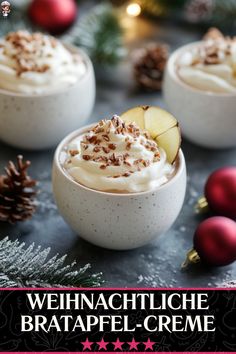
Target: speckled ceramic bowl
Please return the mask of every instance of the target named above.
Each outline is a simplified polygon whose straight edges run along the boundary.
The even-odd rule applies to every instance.
[[[186,183],[186,175],[185,160],[182,151],[179,152],[176,171],[175,175],[165,184],[154,190],[138,193],[123,194],[102,192],[90,189],[73,180],[62,167],[61,157],[61,153],[65,145],[74,138],[90,128],[88,127],[76,131],[66,137],[59,145],[56,150],[54,158],[52,184],[53,182],[53,191],[56,203],[61,214],[65,220],[79,236],[92,243],[99,246],[111,249],[120,250],[126,250],[136,248],[148,243],[168,230],[176,219],[181,209],[185,195]]]
[[[194,46],[199,45],[200,42],[195,42],[180,48],[172,54],[168,62],[165,73],[164,86],[164,96],[167,107],[172,114],[177,118],[180,123],[182,132],[185,137],[191,141],[199,145],[210,148],[215,148],[219,149],[223,148],[236,147],[235,129],[236,123],[236,94],[222,94],[209,92],[196,89],[184,83],[179,77],[176,71],[176,62],[181,53],[189,49]]]
[[[86,124],[88,118],[93,108],[95,96],[95,80],[93,66],[88,56],[82,51],[77,48],[69,46],[70,50],[74,52],[79,52],[86,64],[87,68],[85,75],[78,80],[77,83],[57,92],[39,95],[31,95],[15,93],[0,89],[0,105],[1,109],[0,116],[0,139],[9,144],[20,148],[29,149],[43,149],[55,146],[67,134],[77,128]]]

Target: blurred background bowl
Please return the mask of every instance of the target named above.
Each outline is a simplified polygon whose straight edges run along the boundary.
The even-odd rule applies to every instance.
[[[32,95],[16,93],[6,90],[0,89],[0,104],[1,108],[0,121],[0,139],[4,142],[15,147],[26,149],[35,150],[44,149],[56,146],[65,135],[77,128],[87,123],[93,108],[95,99],[95,80],[93,66],[90,59],[84,51],[73,46],[68,47],[74,52],[78,52],[84,61],[87,68],[86,72],[75,84],[70,86],[66,85],[62,90],[45,94],[36,94]]]
[[[236,123],[236,94],[226,94],[214,93],[196,89],[184,83],[179,77],[176,70],[176,62],[181,53],[187,51],[201,42],[196,42],[182,47],[174,52],[170,57],[166,67],[163,87],[164,93],[164,97],[168,110],[177,118],[180,123],[182,133],[187,139],[196,144],[205,147],[218,149],[236,147],[235,129]]]

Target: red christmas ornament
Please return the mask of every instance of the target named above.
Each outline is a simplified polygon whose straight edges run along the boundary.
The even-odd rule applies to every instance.
[[[33,0],[29,7],[29,16],[31,20],[34,24],[38,25],[52,34],[61,34],[72,25],[76,18],[77,14],[77,8],[75,0]]]
[[[232,218],[232,219],[236,219],[236,167],[225,167],[227,168],[222,168],[212,173],[209,177],[206,183],[205,188],[205,199],[204,197],[199,200],[197,207],[199,211],[203,211],[209,209],[216,214],[221,215]]]
[[[186,261],[183,263],[183,267],[187,266],[190,263],[196,263],[200,261],[200,260],[209,265],[214,266],[224,266],[230,264],[236,260],[236,223],[232,220],[225,217],[216,216],[207,219],[200,224],[197,228],[194,235],[193,242],[194,248],[188,252]]]

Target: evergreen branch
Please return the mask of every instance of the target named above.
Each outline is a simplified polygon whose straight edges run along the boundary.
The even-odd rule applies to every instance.
[[[113,65],[118,63],[120,59],[122,59],[125,54],[125,50],[122,41],[122,31],[117,16],[116,16],[112,7],[106,4],[102,4],[94,7],[91,11],[80,20],[78,25],[71,34],[70,39],[74,44],[83,48],[89,55],[93,62],[105,65]]]
[[[48,258],[50,252],[50,248],[45,249],[41,249],[41,246],[35,246],[34,243],[25,248],[25,243],[20,243],[18,240],[14,241],[10,241],[8,237],[7,237],[0,241],[0,287],[4,288],[5,287],[93,287],[100,286],[103,282],[101,279],[101,273],[91,275],[87,275],[87,271],[90,267],[90,263],[76,271],[76,263],[75,261],[65,266],[66,255],[61,257],[57,254],[50,258]]]
[[[234,0],[226,0],[228,1],[220,0],[214,0],[214,4],[213,19],[217,24],[223,24],[235,26],[236,6],[236,1]]]

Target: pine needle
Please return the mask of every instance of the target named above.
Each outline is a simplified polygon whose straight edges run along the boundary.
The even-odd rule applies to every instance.
[[[12,241],[7,237],[0,241],[0,287],[4,288],[5,287],[95,287],[100,286],[103,282],[101,279],[101,273],[88,275],[86,270],[90,269],[90,264],[88,264],[78,270],[76,268],[76,262],[66,265],[65,262],[67,255],[61,256],[57,254],[50,258],[49,259],[50,248],[42,249],[41,246],[35,246],[34,243],[25,248],[25,243],[20,243],[18,240]]]

